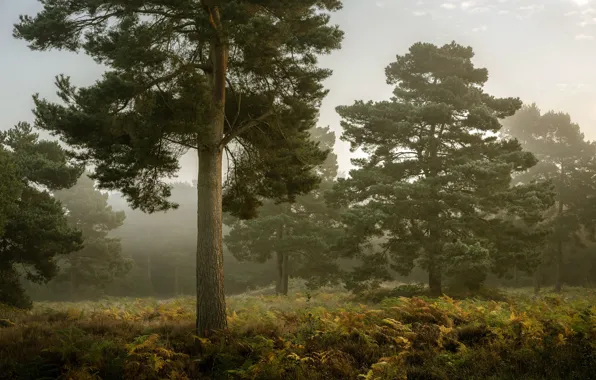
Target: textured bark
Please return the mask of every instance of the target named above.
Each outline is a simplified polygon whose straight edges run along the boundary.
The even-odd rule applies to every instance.
[[[222,156],[220,151],[202,150],[199,155],[198,206],[198,226],[196,268],[197,286],[196,292],[197,296],[197,316],[196,327],[198,336],[206,336],[214,330],[224,329],[227,325],[226,314],[224,284],[222,239],[221,168],[221,160]]]
[[[199,165],[197,187],[198,198],[196,274],[197,317],[196,324],[197,335],[204,337],[209,335],[213,331],[227,328],[224,282],[222,235],[222,144],[225,118],[225,95],[227,64],[228,55],[227,48],[220,38],[216,38],[213,42],[211,58],[213,64],[212,85],[211,122],[198,136],[197,144]]]

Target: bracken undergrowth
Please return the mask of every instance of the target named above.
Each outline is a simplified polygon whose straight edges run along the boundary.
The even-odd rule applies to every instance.
[[[38,303],[28,312],[6,308],[0,309],[0,378],[8,379],[341,379],[592,379],[596,370],[596,292],[584,289],[561,295],[526,296],[524,292],[509,292],[506,300],[456,299],[448,297],[432,298],[421,296],[384,298],[378,303],[339,292],[298,293],[287,297],[265,296],[256,293],[228,298],[229,328],[206,339],[194,335],[194,298],[180,298],[162,301],[151,299],[110,299],[91,303]]]

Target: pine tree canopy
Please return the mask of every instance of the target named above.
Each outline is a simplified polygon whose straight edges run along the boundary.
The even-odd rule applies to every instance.
[[[66,76],[59,76],[56,82],[63,104],[53,103],[35,96],[36,125],[59,136],[76,150],[79,159],[95,166],[94,178],[101,188],[121,191],[132,206],[151,213],[177,206],[168,199],[172,188],[163,180],[176,174],[180,155],[195,148],[198,156],[197,198],[200,209],[197,216],[197,332],[201,336],[226,327],[222,237],[222,212],[226,211],[243,218],[255,217],[262,198],[293,202],[297,195],[308,193],[321,181],[313,168],[323,162],[328,153],[310,140],[308,130],[315,125],[320,103],[327,93],[322,84],[332,71],[318,67],[318,56],[339,48],[344,33],[330,23],[330,13],[341,8],[340,0],[151,0],[147,1],[99,0],[43,0],[43,10],[34,17],[22,16],[14,31],[15,37],[27,40],[33,50],[62,49],[83,52],[108,68],[102,79],[90,87],[76,88]],[[224,152],[227,158],[227,176],[222,190]]]
[[[596,204],[594,200],[596,193],[595,181],[596,175],[596,144],[586,140],[578,125],[572,122],[571,117],[566,113],[550,111],[543,114],[535,103],[522,108],[514,115],[505,120],[503,134],[509,137],[517,138],[525,149],[534,153],[539,160],[538,164],[526,171],[515,176],[514,181],[518,183],[528,183],[534,180],[550,180],[555,186],[557,204],[545,213],[546,220],[553,229],[543,260],[546,264],[554,257],[558,266],[562,266],[564,252],[572,252],[584,247],[585,237],[593,239],[596,226]],[[561,286],[561,269],[557,275],[557,291]]]
[[[66,152],[55,142],[40,140],[27,123],[21,123],[6,132],[0,132],[0,302],[18,306],[30,306],[29,301],[22,288],[20,281],[21,276],[38,283],[45,283],[57,274],[56,256],[72,253],[81,248],[82,241],[80,232],[69,227],[62,204],[53,197],[50,192],[72,186],[82,171],[81,167],[70,163]]]
[[[223,241],[237,259],[244,261],[266,262],[275,255],[283,259],[283,255],[288,255],[288,276],[306,278],[313,287],[332,282],[338,279],[338,271],[333,248],[341,234],[342,228],[338,223],[339,214],[325,205],[324,193],[332,188],[337,172],[337,156],[331,152],[323,163],[313,170],[323,179],[319,188],[306,195],[297,197],[296,202],[291,204],[284,203],[280,204],[270,200],[266,201],[259,210],[259,217],[246,221],[230,218],[231,231]],[[312,139],[326,149],[331,150],[335,143],[335,134],[327,128],[313,128],[311,131]]]
[[[77,1],[49,0],[35,17],[23,16],[15,27],[15,37],[29,41],[33,50],[63,49],[84,52],[108,69],[101,79],[90,87],[76,88],[66,76],[58,76],[56,83],[63,104],[56,104],[35,96],[37,126],[56,134],[78,151],[77,157],[95,165],[94,177],[103,189],[118,189],[127,197],[133,207],[152,212],[177,206],[168,201],[170,187],[161,179],[173,176],[179,168],[178,157],[189,149],[202,147],[212,141],[214,71],[213,50],[219,42],[227,46],[227,69],[225,77],[225,116],[224,135],[218,143],[227,153],[229,166],[224,203],[226,210],[243,217],[253,217],[260,198],[294,201],[295,196],[309,191],[320,182],[311,169],[322,162],[328,153],[309,140],[308,130],[314,126],[320,102],[327,92],[320,83],[332,73],[317,66],[317,55],[327,53],[341,45],[342,33],[336,26],[329,25],[329,12],[340,9],[342,4],[338,0],[240,1],[156,0],[152,1],[92,0]]]
[[[55,192],[54,196],[62,203],[67,210],[67,217],[70,226],[82,232],[84,247],[80,250],[65,256],[61,258],[61,272],[54,282],[61,283],[67,283],[73,292],[75,288],[78,294],[83,295],[86,289],[96,294],[102,291],[104,287],[117,277],[126,274],[131,267],[131,262],[122,257],[120,239],[107,236],[111,231],[121,226],[126,218],[124,212],[114,212],[108,204],[108,193],[102,193],[95,188],[94,182],[84,173],[73,187]]]
[[[529,170],[538,160],[529,152],[523,151],[518,140],[498,138],[497,134],[501,128],[500,119],[513,115],[522,105],[518,98],[496,98],[484,92],[483,87],[488,78],[488,70],[472,65],[473,49],[453,43],[439,47],[428,43],[415,43],[404,56],[400,56],[386,68],[387,83],[395,86],[394,97],[387,101],[373,102],[356,101],[353,105],[337,107],[344,133],[341,138],[350,143],[353,150],[361,148],[368,157],[352,160],[356,167],[344,181],[340,179],[330,200],[335,203],[350,206],[345,222],[355,236],[346,243],[346,254],[363,256],[362,244],[374,237],[384,239],[382,250],[365,259],[364,263],[389,265],[400,273],[408,274],[417,263],[428,270],[431,290],[436,293],[440,292],[442,275],[476,277],[471,286],[481,283],[488,271],[502,272],[501,267],[511,264],[514,255],[524,252],[526,261],[533,262],[530,252],[544,237],[544,233],[534,227],[542,221],[544,210],[553,204],[553,193],[549,182],[532,183],[511,187],[512,174]]]

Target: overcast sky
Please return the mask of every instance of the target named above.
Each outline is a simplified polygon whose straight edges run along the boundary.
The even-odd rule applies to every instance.
[[[345,32],[343,49],[323,58],[321,64],[334,70],[334,75],[327,83],[330,93],[322,106],[320,125],[333,127],[339,137],[341,130],[335,110],[336,105],[350,104],[357,99],[387,100],[393,90],[385,84],[384,67],[394,60],[396,54],[404,54],[413,43],[421,41],[442,44],[453,41],[473,47],[476,53],[475,64],[489,69],[489,81],[485,89],[494,96],[517,96],[527,103],[536,102],[543,111],[552,110],[569,112],[589,139],[596,139],[596,0],[479,0],[475,1],[395,0],[344,0],[344,9],[332,18]],[[98,78],[103,70],[87,57],[65,52],[30,52],[24,42],[12,38],[12,26],[21,14],[33,14],[40,9],[37,0],[0,0],[0,129],[8,129],[19,121],[32,121],[32,94],[38,92],[44,97],[55,98],[54,76],[61,73],[71,76],[76,85],[88,85]],[[340,156],[340,170],[349,170],[349,146],[339,141],[335,150]],[[194,179],[195,162],[193,157],[184,158],[181,180]]]

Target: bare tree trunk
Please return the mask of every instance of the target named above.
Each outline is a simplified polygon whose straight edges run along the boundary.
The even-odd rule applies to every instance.
[[[174,293],[176,297],[180,294],[179,289],[179,267],[178,262],[175,263],[174,274]]]
[[[69,288],[70,292],[70,300],[72,301],[74,300],[75,290],[75,286],[74,271],[72,267],[71,266],[70,273],[70,284]]]
[[[150,285],[152,285],[152,278],[151,274],[152,270],[151,265],[151,258],[150,254],[147,254],[147,278]]]
[[[288,295],[288,253],[280,250],[276,253],[276,277],[276,295]],[[278,231],[278,238],[280,241],[284,239],[284,232],[285,226],[281,226]]]
[[[439,234],[435,228],[431,228],[429,232],[430,243],[428,248],[429,260],[429,282],[430,294],[437,297],[442,295],[442,275],[440,266],[437,262],[438,257],[439,253],[439,246],[437,242],[439,238]]]
[[[289,267],[288,258],[288,253],[284,252],[283,256],[282,275],[282,294],[286,296],[288,295],[289,281],[289,275],[288,271]]]
[[[429,265],[429,282],[430,294],[433,296],[442,296],[442,283],[441,272],[437,265],[433,261]],[[435,259],[430,259],[433,260]]]
[[[563,243],[561,234],[560,230],[557,243],[556,262],[556,267],[555,292],[560,293],[562,290],[563,251]],[[559,189],[558,219],[559,229],[561,229],[560,222],[561,224],[561,217],[563,213],[564,209],[564,205],[561,198],[562,190],[563,189]],[[564,170],[563,163],[561,163],[561,167],[560,176],[561,188],[563,185],[564,177],[565,173]]]
[[[278,251],[277,253],[276,251],[276,295],[280,295],[283,294],[283,256],[284,256],[282,252]]]
[[[563,253],[563,243],[560,237],[558,243],[557,241],[556,266],[556,273],[555,292],[559,293],[562,291],[562,287]]]
[[[197,226],[198,230],[197,239],[196,274],[197,317],[196,324],[197,335],[204,337],[214,330],[226,329],[227,325],[224,283],[222,236],[222,144],[225,118],[225,95],[228,52],[225,43],[219,38],[214,38],[211,57],[213,65],[212,84],[211,124],[207,126],[205,133],[199,133],[197,142],[198,150],[199,169],[197,187],[198,205]],[[216,23],[219,23],[219,14],[215,13]]]
[[[198,223],[196,277],[197,283],[197,316],[196,327],[198,336],[207,336],[211,331],[225,328],[227,324],[226,317],[223,264],[222,233],[221,153],[218,149],[215,153],[209,150],[202,150],[199,155],[198,206]]]
[[[534,294],[537,295],[540,293],[541,287],[541,271],[539,266],[534,274]]]

